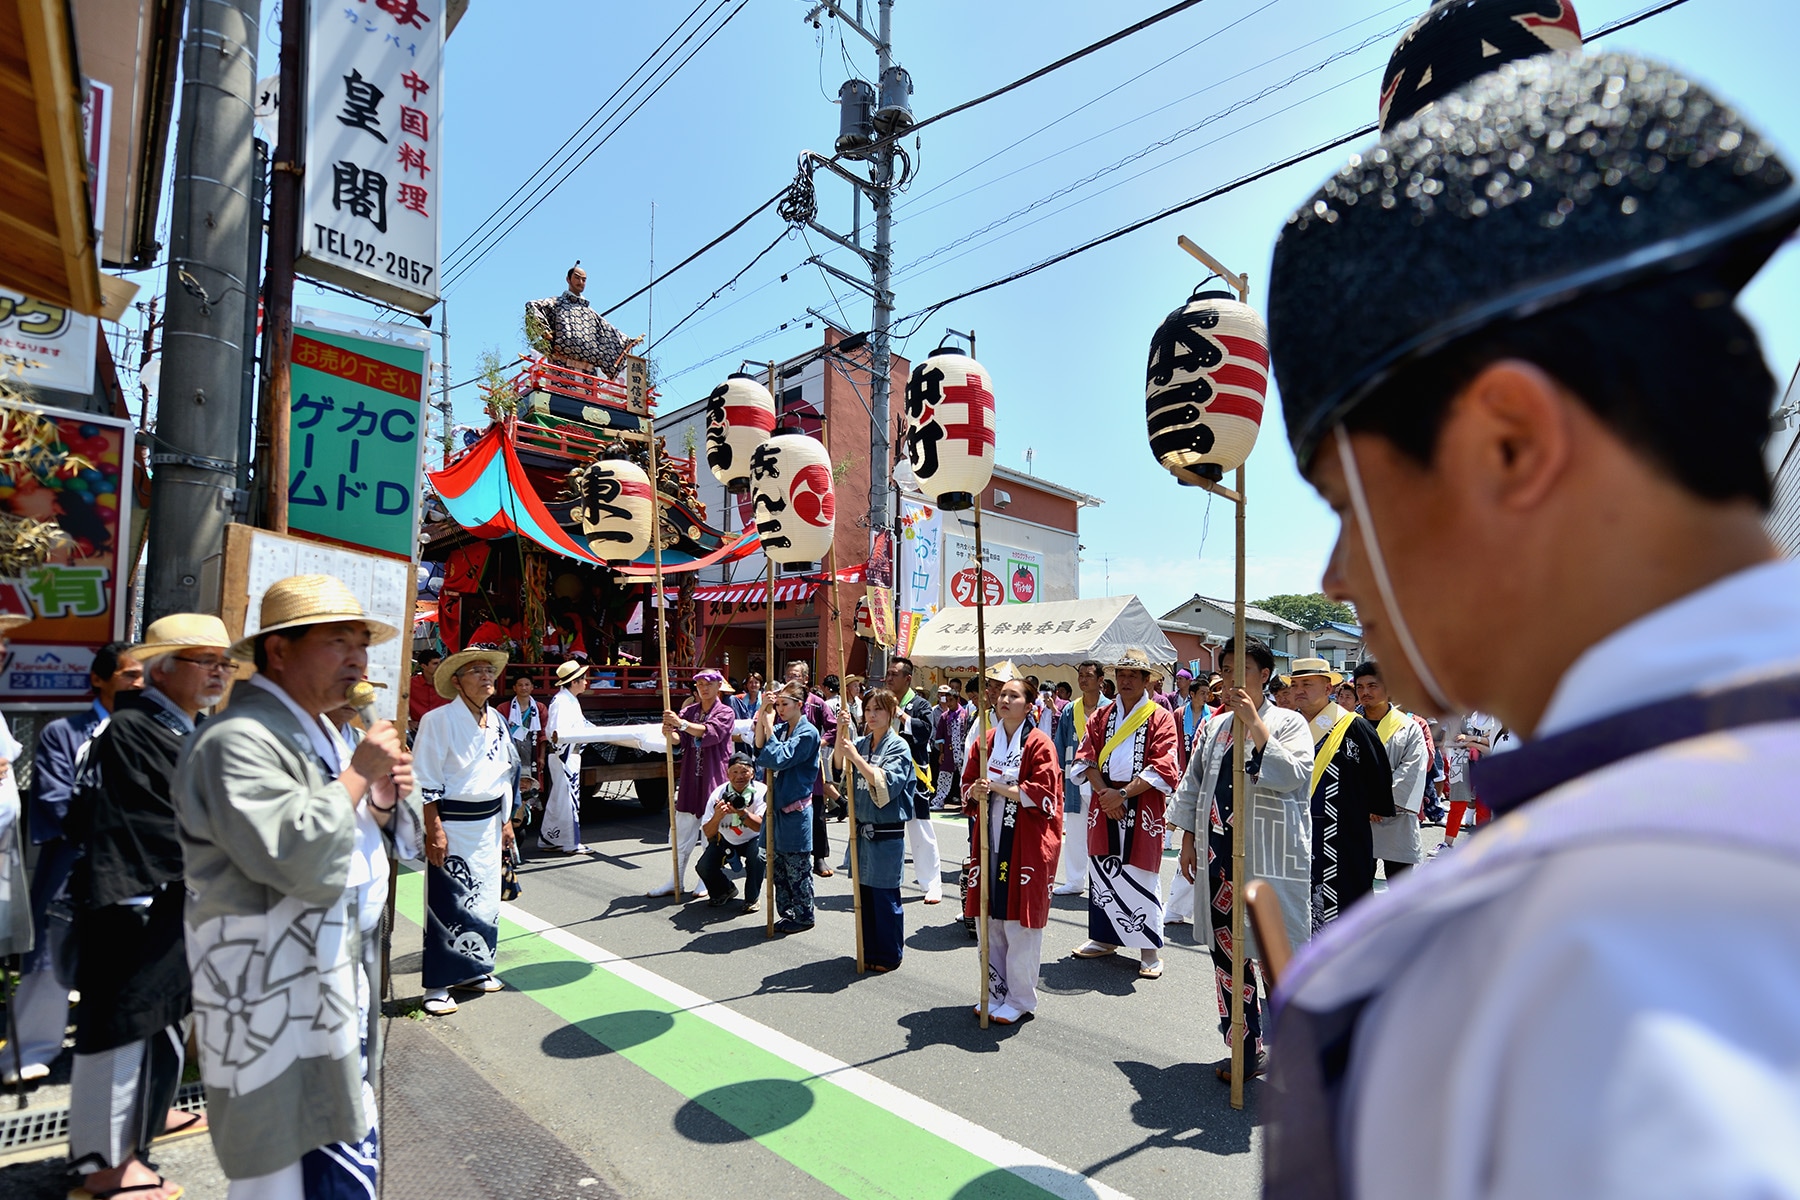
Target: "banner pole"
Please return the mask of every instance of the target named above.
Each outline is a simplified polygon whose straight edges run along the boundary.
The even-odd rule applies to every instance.
[[[775,922],[773,898],[773,881],[777,851],[776,838],[777,812],[772,802],[767,805],[765,812],[768,850],[765,866],[765,936],[771,939],[775,936]],[[775,642],[774,637],[774,602],[775,570],[773,560],[768,558],[765,550],[767,573],[765,601],[765,691],[781,686],[773,670]]]
[[[667,635],[667,608],[664,586],[660,535],[661,523],[658,449],[654,418],[647,420],[649,439],[649,457],[651,484],[651,538],[654,572],[654,602],[658,616],[658,648],[661,697],[665,712],[672,711],[668,672]],[[681,859],[678,842],[676,802],[677,798],[673,764],[673,744],[665,734],[665,778],[667,795],[673,894],[678,905],[685,902]]]
[[[988,818],[988,798],[984,795],[978,802],[978,808],[974,858],[978,883],[980,976],[979,1008],[981,1028],[989,1026],[990,990],[989,947],[990,943],[989,864],[987,860]],[[985,582],[980,497],[978,493],[975,508],[975,584],[978,650],[978,677],[980,681],[978,696],[978,782],[987,780],[988,712],[986,699],[987,661],[985,645]]]

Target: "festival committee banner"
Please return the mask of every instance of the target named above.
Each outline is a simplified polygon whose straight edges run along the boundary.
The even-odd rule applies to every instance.
[[[131,567],[130,538],[132,490],[128,478],[135,427],[131,421],[0,402],[0,563],[0,584],[13,606],[23,601],[35,618],[11,631],[0,680],[0,704],[33,706],[82,705],[89,693],[89,671],[96,649],[124,636],[127,616],[126,589]]]
[[[306,171],[301,226],[300,271],[420,313],[439,298],[439,221],[441,202],[440,123],[445,0],[367,0],[348,4],[314,3],[310,14],[304,106]]]
[[[294,328],[289,443],[289,528],[295,532],[402,558],[412,559],[416,543],[417,497],[422,461],[422,416],[428,359],[425,342],[390,341],[355,335],[296,320]]]

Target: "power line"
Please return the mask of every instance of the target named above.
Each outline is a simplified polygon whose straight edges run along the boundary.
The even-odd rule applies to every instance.
[[[789,188],[785,187],[756,207],[728,229],[655,278],[637,291],[603,311],[601,316],[608,316],[648,292],[656,285],[684,268],[743,228],[755,217],[776,203],[788,194]]]
[[[653,98],[748,5],[749,0],[740,0],[737,6],[696,46],[633,107],[615,122],[610,130],[581,157],[565,170],[560,178],[534,200],[532,204],[505,227],[484,240],[486,245],[446,273],[445,290],[449,290],[509,234],[533,214],[539,206],[601,149],[614,134]],[[721,7],[730,0],[721,0]],[[680,44],[685,47],[687,38]],[[639,87],[648,82],[647,77]]]
[[[664,39],[565,140],[499,205],[467,236],[445,255],[446,260],[452,259],[484,230],[490,222],[500,215],[502,210],[537,180],[539,175],[551,166],[552,162],[579,137],[583,136],[588,128],[624,89],[668,44],[709,0],[700,0],[695,6]]]
[[[682,327],[689,320],[725,291],[735,285],[737,281],[791,233],[791,227],[786,227],[778,235],[729,280],[720,286],[685,315],[646,349],[646,354]]]

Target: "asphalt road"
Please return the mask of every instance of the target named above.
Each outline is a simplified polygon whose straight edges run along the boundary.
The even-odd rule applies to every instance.
[[[425,1023],[508,1102],[594,1167],[595,1178],[627,1197],[683,1199],[704,1193],[765,1197],[902,1196],[929,1198],[1012,1196],[1252,1197],[1258,1188],[1257,1082],[1244,1112],[1233,1111],[1211,1068],[1221,1057],[1210,962],[1187,926],[1173,927],[1162,980],[1138,980],[1135,954],[1082,962],[1067,953],[1085,937],[1085,900],[1062,896],[1047,932],[1036,1020],[982,1031],[971,1013],[980,979],[975,947],[958,922],[954,874],[967,846],[961,821],[937,821],[948,899],[935,907],[905,892],[906,962],[890,975],[855,974],[849,878],[817,879],[818,925],[808,933],[765,941],[762,916],[642,895],[670,875],[666,825],[636,807],[590,803],[583,831],[592,856],[530,860],[521,873],[524,891],[504,926],[500,967],[509,991],[463,1001],[459,1013]],[[418,877],[404,881],[394,958],[399,995],[417,995]],[[844,825],[832,824],[833,863],[841,854]],[[458,1120],[458,1097],[444,1097],[444,1120]]]

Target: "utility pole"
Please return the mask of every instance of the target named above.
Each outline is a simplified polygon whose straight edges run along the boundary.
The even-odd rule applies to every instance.
[[[260,6],[255,0],[207,0],[190,5],[173,193],[162,377],[159,388],[156,441],[151,455],[157,496],[149,515],[149,572],[146,621],[174,612],[212,610],[216,598],[202,595],[203,568],[222,554],[224,528],[237,500],[239,423],[247,307],[254,307],[255,280],[246,278],[251,224],[262,219],[253,208],[253,109]]]
[[[438,407],[441,419],[441,443],[443,454],[442,462],[447,463],[453,452],[453,409],[450,393],[451,389],[449,357],[448,308],[447,299],[441,299],[439,306],[439,333],[441,340],[440,382],[441,386]]]
[[[890,526],[890,404],[892,361],[890,331],[893,315],[891,232],[893,194],[905,179],[896,177],[896,157],[906,161],[906,176],[912,168],[897,140],[912,123],[909,101],[911,79],[892,59],[892,0],[877,0],[878,16],[875,33],[863,26],[863,0],[856,0],[854,16],[845,10],[841,0],[820,0],[804,19],[815,24],[820,13],[827,12],[876,48],[879,83],[871,132],[878,137],[849,146],[841,133],[833,160],[807,150],[801,157],[801,172],[808,175],[823,166],[853,186],[853,231],[849,239],[823,226],[811,215],[804,224],[859,256],[870,269],[869,283],[850,275],[815,257],[811,263],[869,295],[874,308],[868,340],[870,359],[870,480],[867,521],[871,531]],[[867,192],[874,214],[874,245],[866,249],[861,242],[860,199]],[[886,650],[876,642],[869,649],[869,674],[873,678],[885,669]],[[840,103],[855,103],[868,85],[853,79],[840,90]],[[836,160],[869,161],[872,174],[864,180]]]

